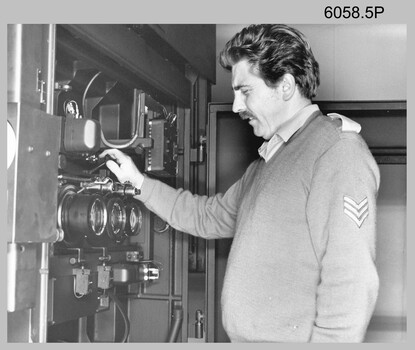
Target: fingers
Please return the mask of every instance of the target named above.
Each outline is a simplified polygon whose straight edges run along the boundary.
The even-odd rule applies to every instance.
[[[119,163],[122,163],[129,159],[129,156],[128,156],[119,150],[117,149],[108,149],[104,151],[99,155],[99,158],[102,158],[106,156],[107,155],[114,159],[115,160]]]
[[[117,178],[122,184],[127,181],[133,184],[135,187],[140,188],[144,178],[130,157],[122,152],[116,149],[109,149],[102,152],[99,156],[101,158],[108,156],[114,160],[107,160],[106,164],[108,168]]]
[[[116,177],[121,181],[122,181],[123,173],[118,164],[115,162],[111,160],[108,160],[106,163],[107,166],[110,171],[113,172]]]

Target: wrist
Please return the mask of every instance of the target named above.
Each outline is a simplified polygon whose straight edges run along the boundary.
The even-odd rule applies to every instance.
[[[134,187],[140,190],[144,181],[144,177],[140,172],[140,175],[139,173],[137,177],[136,175],[135,181],[132,183]]]

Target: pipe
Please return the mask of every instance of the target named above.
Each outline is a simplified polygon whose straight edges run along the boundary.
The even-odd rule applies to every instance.
[[[173,321],[168,334],[167,342],[171,343],[177,341],[177,338],[181,329],[183,317],[183,311],[181,307],[175,307],[173,310]]]

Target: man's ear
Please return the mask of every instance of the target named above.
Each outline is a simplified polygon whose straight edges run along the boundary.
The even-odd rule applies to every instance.
[[[281,82],[281,86],[282,96],[285,101],[289,100],[294,94],[296,87],[295,79],[294,78],[292,74],[286,73],[286,75],[285,73]]]

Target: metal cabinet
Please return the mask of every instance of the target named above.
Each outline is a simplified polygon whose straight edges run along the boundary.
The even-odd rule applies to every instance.
[[[170,49],[166,52],[153,46],[131,25],[8,25],[8,150],[12,151],[8,156],[8,252],[8,342],[186,342],[188,337],[188,236],[173,229],[133,198],[137,190],[128,184],[118,183],[97,156],[103,149],[116,147],[128,153],[142,171],[174,187],[191,188],[197,180],[192,174],[191,156],[192,130],[207,99],[193,100],[195,87],[203,80],[206,91],[210,88],[198,70],[197,57],[179,53],[177,44],[168,44],[169,37],[159,39]],[[208,26],[200,32],[201,40],[214,41],[213,30]]]

